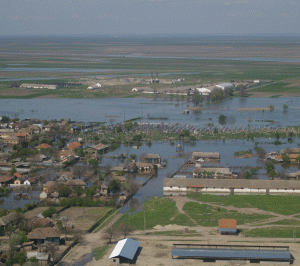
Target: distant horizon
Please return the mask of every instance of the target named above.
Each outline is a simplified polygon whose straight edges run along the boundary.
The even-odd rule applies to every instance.
[[[269,33],[237,34],[222,33],[216,34],[184,34],[182,33],[178,34],[163,33],[159,34],[20,34],[0,35],[0,38],[15,37],[96,37],[94,38],[101,37],[108,37],[112,38],[129,37],[150,37],[163,38],[168,37],[166,38],[173,37],[189,37],[193,38],[200,37],[300,37],[300,33]]]

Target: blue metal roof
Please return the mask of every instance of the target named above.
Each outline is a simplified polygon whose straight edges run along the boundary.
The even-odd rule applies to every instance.
[[[219,228],[219,232],[222,233],[236,233],[237,231],[237,229],[235,228]]]
[[[172,248],[172,256],[183,257],[194,257],[203,258],[226,259],[252,259],[275,260],[291,260],[291,255],[289,250],[279,250],[245,249],[224,249],[202,248],[197,248],[193,249],[189,248]]]

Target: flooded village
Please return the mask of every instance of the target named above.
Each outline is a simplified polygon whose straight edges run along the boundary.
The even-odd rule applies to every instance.
[[[159,197],[163,199],[181,199],[195,194],[224,196],[233,195],[298,196],[300,192],[299,170],[300,152],[297,142],[300,135],[300,129],[298,125],[281,126],[287,121],[265,124],[261,126],[248,124],[224,123],[220,120],[222,109],[211,109],[207,112],[218,114],[218,123],[190,124],[162,120],[138,117],[120,122],[111,119],[110,123],[100,122],[83,122],[61,119],[41,120],[32,118],[20,119],[2,115],[0,125],[0,201],[1,207],[0,228],[1,232],[0,260],[4,262],[9,260],[12,251],[11,244],[13,236],[17,249],[13,248],[20,261],[35,260],[44,265],[54,265],[61,260],[68,261],[65,256],[71,252],[74,246],[79,247],[83,239],[102,230],[101,238],[105,239],[106,245],[117,238],[116,231],[126,237],[137,229],[125,222],[122,217],[138,215],[145,210],[146,203]],[[197,118],[198,114],[192,107],[188,112],[180,112],[180,116]],[[143,229],[154,229],[147,226],[145,216]],[[255,110],[265,116],[265,111]],[[290,110],[289,115],[294,115],[295,110]],[[219,218],[230,218],[227,214]],[[164,115],[169,115],[166,107]],[[113,227],[114,223],[118,224],[117,229]],[[84,264],[84,259],[80,257],[80,261]]]

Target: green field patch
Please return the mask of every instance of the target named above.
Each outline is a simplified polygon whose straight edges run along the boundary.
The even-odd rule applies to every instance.
[[[109,248],[109,246],[105,246],[103,247],[99,247],[93,250],[94,256],[96,261],[97,261],[103,258]]]
[[[132,215],[129,215],[129,213],[123,215],[115,224],[117,226],[124,221],[128,223],[136,230],[151,229],[157,225],[165,226],[166,225],[173,224],[185,226],[195,226],[195,224],[189,217],[184,214],[179,213],[179,212],[174,201],[170,199],[166,198],[154,197],[147,201],[143,205],[143,210]]]
[[[280,220],[272,223],[268,223],[268,224],[273,225],[296,225],[300,226],[300,221],[293,219],[287,219],[283,220]]]
[[[289,83],[281,82],[277,82],[279,83],[274,83],[270,84],[255,88],[250,91],[255,92],[296,92],[294,93],[300,92],[300,87],[288,87],[286,86],[290,84]]]
[[[241,234],[245,234],[245,236],[250,237],[260,237],[279,238],[290,238],[299,237],[300,235],[300,228],[286,228],[273,227],[269,228],[261,228],[249,230],[246,230],[245,233],[243,229],[241,233]]]
[[[300,197],[294,196],[265,195],[235,195],[223,196],[204,194],[189,194],[188,197],[203,202],[209,202],[222,204],[226,206],[232,206],[240,208],[256,208],[267,211],[273,212],[279,214],[286,215],[290,215],[300,213],[299,207],[300,203]]]
[[[196,202],[189,202],[184,205],[183,210],[194,220],[201,226],[218,226],[219,220],[224,218],[229,219],[233,219],[237,220],[237,224],[240,225],[245,223],[249,223],[266,219],[273,217],[269,215],[251,214],[240,213],[237,211],[231,210],[229,211],[224,208],[218,207],[214,207],[204,204],[200,204]]]

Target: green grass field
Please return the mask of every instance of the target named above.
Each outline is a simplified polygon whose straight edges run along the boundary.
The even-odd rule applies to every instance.
[[[245,223],[249,223],[266,219],[273,217],[273,216],[266,215],[252,214],[252,215],[240,213],[236,211],[229,211],[223,208],[212,207],[208,205],[204,204],[200,204],[195,202],[189,202],[184,205],[183,210],[194,220],[201,226],[218,226],[218,221],[223,218],[232,219],[237,220],[237,224],[240,225]]]
[[[295,228],[297,229],[291,228],[287,228],[273,227],[271,228],[262,228],[258,229],[246,230],[246,232],[245,233],[243,229],[241,233],[241,234],[245,234],[245,236],[252,237],[261,237],[280,238],[287,238],[300,237],[300,228]]]
[[[290,215],[300,213],[300,208],[299,210],[300,202],[300,197],[295,196],[263,195],[240,195],[220,196],[204,194],[191,194],[187,196],[202,202],[212,202],[227,206],[232,206],[240,208],[256,208],[284,215]]]
[[[166,225],[173,224],[187,226],[195,226],[195,224],[184,214],[179,213],[174,201],[168,198],[164,198],[154,197],[144,203],[143,208],[146,211],[141,211],[137,213],[130,216],[127,214],[123,215],[116,223],[116,226],[126,220],[131,226],[137,230],[144,230],[144,221],[146,225],[146,229],[150,229],[158,225],[164,226]]]
[[[289,83],[283,82],[280,82],[276,83],[270,84],[263,86],[259,87],[249,90],[252,92],[273,92],[277,93],[284,92],[290,92],[299,93],[300,91],[300,86],[296,87],[286,87],[290,84]]]

